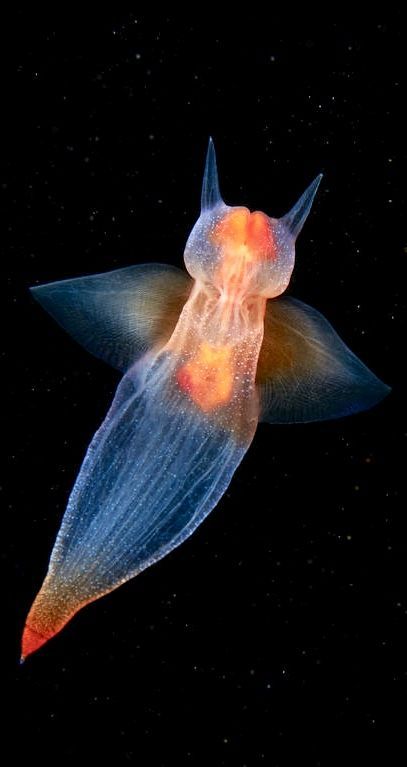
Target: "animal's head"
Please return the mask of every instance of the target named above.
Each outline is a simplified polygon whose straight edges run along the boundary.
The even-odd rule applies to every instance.
[[[249,295],[259,295],[270,298],[280,295],[287,288],[295,262],[295,241],[308,215],[322,176],[317,176],[288,214],[278,219],[270,217],[259,211],[251,212],[245,207],[229,206],[224,203],[220,194],[214,146],[210,138],[206,161],[201,200],[201,213],[189,236],[184,253],[185,266],[193,278],[212,284],[226,299],[237,300]]]

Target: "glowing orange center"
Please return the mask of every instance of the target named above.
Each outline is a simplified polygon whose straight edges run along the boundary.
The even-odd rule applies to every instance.
[[[230,399],[232,391],[233,379],[232,348],[226,346],[220,347],[215,347],[203,342],[200,346],[196,355],[178,371],[177,380],[179,385],[204,412],[209,412],[219,405],[226,404]]]
[[[217,224],[214,235],[215,240],[225,251],[234,250],[245,248],[246,260],[252,260],[258,258],[273,257],[274,250],[272,234],[270,223],[268,218],[264,213],[257,211],[252,213],[246,208],[236,208],[226,214]]]
[[[214,242],[220,248],[220,260],[216,276],[218,282],[229,295],[233,295],[245,290],[250,286],[250,281],[253,274],[252,266],[256,267],[256,263],[273,259],[275,255],[275,250],[271,225],[270,221],[266,215],[259,211],[251,213],[247,208],[235,208],[230,211],[218,222],[213,235]]]

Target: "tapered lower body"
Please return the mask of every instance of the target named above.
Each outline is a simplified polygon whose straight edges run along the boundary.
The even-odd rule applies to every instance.
[[[243,441],[237,440],[232,431],[218,425],[215,418],[199,411],[174,384],[170,356],[162,355],[150,364],[136,367],[123,377],[107,417],[91,442],[68,504],[51,558],[48,573],[28,616],[23,638],[22,657],[27,656],[58,632],[81,607],[114,589],[164,556],[189,536],[220,500],[249,445],[255,431]]]

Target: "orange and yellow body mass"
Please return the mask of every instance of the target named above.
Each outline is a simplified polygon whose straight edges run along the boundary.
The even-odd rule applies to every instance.
[[[145,264],[97,275],[46,284],[32,289],[35,298],[83,346],[124,373],[107,416],[90,444],[67,505],[43,584],[27,617],[22,644],[23,659],[57,634],[78,610],[124,583],[180,545],[202,522],[223,495],[254,436],[259,420],[275,423],[300,422],[340,417],[370,407],[384,397],[388,389],[345,345],[319,312],[292,298],[280,297],[289,284],[295,258],[295,241],[310,210],[321,177],[317,177],[286,216],[276,219],[258,211],[226,205],[220,195],[214,148],[210,140],[202,189],[201,213],[187,241],[184,256],[187,273],[161,264]]]

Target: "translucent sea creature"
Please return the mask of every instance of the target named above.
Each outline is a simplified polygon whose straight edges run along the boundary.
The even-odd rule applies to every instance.
[[[214,147],[210,140],[202,188],[201,213],[187,241],[184,256],[187,273],[162,264],[143,264],[106,273],[49,283],[32,289],[35,299],[84,347],[124,373],[106,418],[92,440],[73,489],[50,560],[48,573],[27,617],[22,644],[23,659],[60,631],[78,610],[129,580],[182,543],[201,523],[222,497],[254,436],[258,422],[288,423],[337,418],[371,407],[390,391],[344,344],[321,313],[293,298],[278,298],[288,286],[295,259],[295,241],[309,213],[321,176],[314,180],[287,215],[277,219],[243,207],[230,207],[223,202],[219,188]]]

